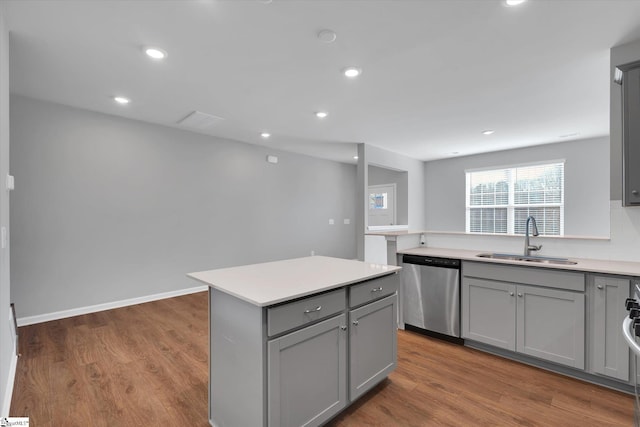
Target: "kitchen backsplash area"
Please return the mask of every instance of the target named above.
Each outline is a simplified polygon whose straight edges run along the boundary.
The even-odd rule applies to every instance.
[[[582,236],[548,237],[532,237],[532,244],[543,244],[543,249],[535,255],[630,261],[640,261],[640,208],[623,208],[621,200],[611,200],[610,205],[610,238]],[[464,233],[433,232],[426,234],[426,246],[447,248],[464,249],[494,252],[519,253],[523,252],[524,236],[473,235]]]

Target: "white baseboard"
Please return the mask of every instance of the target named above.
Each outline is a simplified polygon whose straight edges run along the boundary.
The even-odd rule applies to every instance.
[[[131,299],[123,300],[66,310],[34,316],[21,317],[16,320],[19,327],[34,324],[70,317],[102,311],[117,308],[158,300],[180,296],[205,291],[209,288],[207,285],[201,286],[145,296]]]
[[[14,348],[11,354],[11,358],[8,376],[5,390],[4,399],[0,413],[0,417],[9,417],[10,408],[14,386],[15,379],[17,366],[17,362],[18,358],[16,354],[15,341],[14,342]]]

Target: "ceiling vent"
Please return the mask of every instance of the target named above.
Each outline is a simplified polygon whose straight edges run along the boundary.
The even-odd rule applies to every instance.
[[[177,122],[177,124],[193,129],[202,130],[206,130],[212,128],[224,119],[216,116],[198,111],[193,111],[185,117]]]

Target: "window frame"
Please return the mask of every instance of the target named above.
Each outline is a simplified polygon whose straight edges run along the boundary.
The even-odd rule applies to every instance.
[[[521,236],[525,234],[515,233],[516,215],[516,209],[521,208],[533,209],[538,208],[559,208],[559,234],[539,234],[542,235],[556,237],[564,236],[564,231],[565,211],[564,213],[566,185],[565,172],[566,159],[549,160],[504,166],[498,166],[470,169],[465,169],[465,232],[469,234],[481,234],[511,236]],[[562,184],[559,203],[537,203],[515,204],[515,178],[517,169],[539,166],[551,166],[554,165],[562,165]],[[471,174],[479,172],[487,172],[492,171],[496,172],[503,171],[508,178],[508,199],[507,204],[479,205],[471,205]],[[486,209],[507,209],[507,215],[506,215],[507,227],[505,233],[499,232],[471,231],[471,211],[474,209]]]

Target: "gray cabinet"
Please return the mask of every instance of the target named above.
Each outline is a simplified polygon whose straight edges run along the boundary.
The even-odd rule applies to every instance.
[[[630,293],[630,279],[607,276],[590,276],[588,293],[591,297],[590,340],[589,346],[591,359],[590,371],[599,374],[625,381],[629,381],[629,349],[624,340],[621,329],[622,322],[628,313],[625,308],[624,304]]]
[[[273,340],[268,342],[268,391],[269,425],[286,427],[313,426],[321,425],[345,407],[347,403],[347,384],[346,380],[347,354],[346,314],[337,316]]]
[[[462,337],[513,351],[516,349],[516,301],[514,297],[516,286],[508,283],[472,278],[464,278],[462,294]]]
[[[397,300],[398,276],[393,274],[328,293],[310,297],[273,308],[268,308],[268,331],[284,331],[306,324],[308,318],[330,314],[335,316],[268,341],[267,368],[269,426],[316,426],[324,423],[382,380],[396,367],[397,353]]]
[[[351,401],[355,400],[382,380],[396,367],[397,362],[397,295],[394,294],[385,298],[350,311],[349,316],[349,342],[350,358],[349,362],[350,382],[349,396]]]
[[[584,318],[585,301],[583,293],[573,292],[519,285],[516,289],[517,297],[517,343],[516,350],[521,353],[584,370],[585,351],[584,347],[585,333],[585,323]]]
[[[623,124],[623,204],[626,206],[635,206],[640,205],[640,170],[637,166],[640,161],[640,123],[637,118],[640,117],[640,60],[636,62],[618,66],[624,73],[622,87],[623,110],[622,114]]]
[[[508,267],[481,265],[476,268],[476,263],[464,263],[463,267],[462,298],[462,338],[472,340],[572,367],[583,369],[585,357],[584,343],[585,337],[585,301],[583,292],[579,292],[581,285],[584,289],[584,276],[566,272],[566,281],[562,280],[562,272],[552,272],[541,270],[541,275],[537,277],[538,270],[530,268]],[[517,278],[528,284],[492,279],[496,277],[503,279],[512,279]],[[562,290],[558,288],[564,283],[576,290]],[[538,282],[540,286],[529,285]]]

